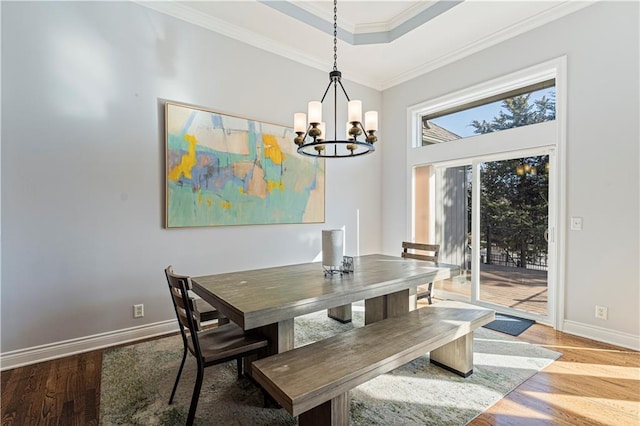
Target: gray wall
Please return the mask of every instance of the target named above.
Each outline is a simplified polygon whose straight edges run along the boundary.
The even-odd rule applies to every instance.
[[[569,103],[568,108],[566,216],[584,216],[584,231],[566,233],[566,319],[572,323],[639,336],[639,251],[638,4],[603,2],[382,93],[347,82],[350,96],[381,112],[381,144],[374,156],[327,163],[326,224],[310,225],[254,226],[163,230],[164,154],[162,101],[166,99],[280,124],[291,124],[293,111],[304,110],[307,100],[320,96],[328,75],[128,2],[1,3],[2,17],[1,286],[1,353],[154,323],[173,318],[162,270],[170,262],[178,272],[194,275],[313,260],[320,251],[320,229],[346,226],[347,253],[355,254],[355,221],[359,209],[361,225],[360,254],[381,251],[396,255],[407,230],[406,190],[407,107],[565,54],[568,58]],[[594,304],[609,306],[609,321],[594,320]],[[144,302],[146,314],[141,321],[132,319],[132,304]]]
[[[360,254],[380,252],[381,236],[379,232],[381,220],[381,152],[359,159],[327,161],[326,224],[250,226],[164,230],[164,160],[163,99],[186,103],[269,122],[292,125],[294,111],[305,110],[307,101],[322,96],[328,75],[129,2],[2,2],[2,287],[1,291],[2,353],[158,322],[174,318],[162,268],[172,263],[176,272],[195,275],[311,261],[321,252],[321,229],[345,226],[347,254],[356,254],[356,211],[360,210]],[[344,81],[351,97],[362,99],[367,108],[381,110],[381,93]],[[132,319],[132,304],[145,303],[145,318]]]
[[[584,217],[584,228],[582,232],[566,231],[565,327],[595,337],[617,338],[636,345],[640,334],[639,203],[639,115],[639,4],[635,2],[599,2],[578,12],[383,92],[383,114],[386,134],[394,135],[395,150],[386,145],[383,167],[383,251],[394,253],[408,229],[406,211],[396,206],[407,206],[406,191],[397,190],[406,186],[407,107],[565,55],[568,63],[568,92],[566,190],[561,195],[566,201],[565,224],[572,215]],[[594,319],[595,304],[609,307],[609,320]]]

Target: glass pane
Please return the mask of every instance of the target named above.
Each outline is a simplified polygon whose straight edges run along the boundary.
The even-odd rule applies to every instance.
[[[440,245],[439,262],[457,265],[461,267],[461,275],[451,279],[433,283],[435,296],[444,292],[455,293],[469,299],[471,294],[471,261],[470,242],[471,220],[470,210],[471,206],[471,165],[451,167],[439,167],[434,169],[434,228],[435,242]]]
[[[548,178],[549,156],[539,156],[481,163],[480,168],[481,193],[480,198],[480,300],[534,313],[547,315],[547,265],[548,245],[547,241],[548,215]]]
[[[555,86],[553,86],[516,95],[507,94],[505,98],[494,100],[479,106],[477,102],[470,106],[462,106],[451,112],[446,112],[441,115],[433,114],[423,117],[423,129],[422,146],[445,142],[482,134],[548,121],[555,120]]]

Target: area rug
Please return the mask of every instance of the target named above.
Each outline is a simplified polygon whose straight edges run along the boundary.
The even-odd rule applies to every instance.
[[[474,373],[466,379],[430,364],[428,354],[351,390],[350,425],[464,425],[495,403],[520,384],[559,357],[559,353],[522,342],[510,336],[479,328],[474,336]],[[188,356],[174,402],[170,407],[167,403],[181,358],[182,344],[179,335],[106,351],[103,358],[100,410],[100,425],[185,425],[197,365],[192,357]],[[295,425],[297,421],[281,408],[264,408],[263,394],[249,378],[237,379],[234,361],[205,369],[205,376],[197,412],[196,425]],[[353,323],[343,324],[326,317],[326,311],[295,318],[295,346],[301,346],[363,324],[363,311],[353,311]]]
[[[496,331],[512,335],[517,336],[526,330],[535,323],[535,321],[509,315],[499,313],[495,313],[495,320],[483,326],[484,327]]]

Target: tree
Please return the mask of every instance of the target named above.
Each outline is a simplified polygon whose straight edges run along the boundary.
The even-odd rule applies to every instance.
[[[548,190],[548,155],[500,161],[486,162],[481,165],[481,239],[486,241],[487,255],[487,263],[491,263],[490,255],[492,250],[501,250],[506,256],[508,261],[524,268],[538,257],[547,253],[547,246],[544,235],[547,228]],[[502,100],[502,110],[491,122],[474,120],[471,124],[477,134],[487,133],[541,122],[555,119],[555,99],[544,97],[530,104],[530,94],[525,94]]]

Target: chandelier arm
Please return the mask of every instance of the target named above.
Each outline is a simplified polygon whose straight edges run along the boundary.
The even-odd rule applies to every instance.
[[[330,81],[324,93],[320,102],[323,103],[328,92],[330,88],[333,81]]]
[[[341,87],[344,94],[348,102],[349,100],[350,102],[350,99],[346,91],[346,90],[342,84],[340,80],[338,80],[339,85],[340,83],[340,87]]]

